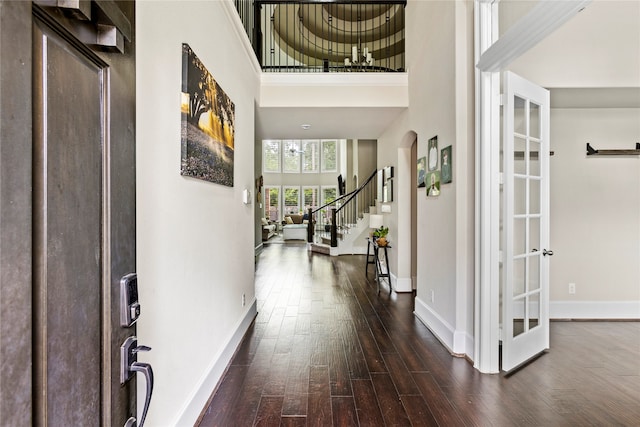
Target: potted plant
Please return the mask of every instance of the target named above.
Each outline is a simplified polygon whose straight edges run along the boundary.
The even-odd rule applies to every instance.
[[[376,229],[373,233],[373,237],[376,242],[379,246],[386,246],[388,242],[387,241],[386,237],[389,231],[388,227],[381,226],[380,228]]]

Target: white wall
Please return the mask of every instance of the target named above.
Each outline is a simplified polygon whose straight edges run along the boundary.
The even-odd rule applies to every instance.
[[[623,0],[594,0],[589,6],[544,40],[530,50],[510,66],[511,70],[525,77],[534,78],[536,83],[546,87],[640,87],[640,2]]]
[[[593,107],[587,108],[552,109],[551,144],[556,154],[551,160],[551,240],[555,255],[551,262],[550,314],[552,318],[597,318],[640,317],[640,212],[638,189],[640,182],[640,164],[637,157],[621,158],[585,157],[587,141],[597,148],[632,148],[640,139],[640,115],[635,108],[614,108],[619,106],[638,105],[637,91],[629,94],[627,88],[640,88],[640,1],[594,0],[588,7],[512,64],[509,69],[542,86],[552,89],[552,107],[554,102],[554,88],[573,88],[563,92],[561,103],[563,107]],[[568,295],[568,283],[576,283],[576,295]],[[606,185],[601,196],[594,194],[599,185]],[[621,88],[617,93],[606,89]],[[566,94],[577,95],[573,101]]]
[[[229,359],[237,341],[254,313],[254,205],[242,204],[242,189],[254,189],[254,105],[258,90],[258,77],[248,54],[237,54],[244,49],[222,2],[180,1],[139,1],[136,6],[137,24],[137,257],[142,313],[138,325],[139,343],[151,346],[154,350],[140,355],[140,360],[152,363],[155,376],[155,388],[147,423],[152,426],[193,425]],[[187,42],[236,106],[235,139],[234,187],[228,187],[180,176],[180,129],[181,45]],[[241,306],[242,294],[246,295],[246,307]]]
[[[551,159],[551,246],[554,251],[550,272],[550,293],[552,317],[582,317],[595,318],[640,317],[640,156],[586,156],[586,142],[598,149],[632,149],[640,138],[640,109],[583,109],[551,109],[551,145],[555,154]],[[576,293],[571,295],[568,290],[568,283],[576,283]]]
[[[456,353],[472,354],[473,249],[473,124],[472,115],[473,95],[472,65],[470,61],[472,50],[472,2],[410,1],[406,9],[407,68],[409,75],[410,109],[378,139],[378,165],[382,167],[390,164],[396,166],[395,191],[390,231],[391,240],[398,239],[390,255],[392,272],[397,271],[398,277],[411,279],[410,262],[410,235],[406,233],[410,226],[410,192],[401,197],[403,191],[418,191],[417,204],[417,286],[416,313],[439,337],[444,344]],[[451,145],[454,155],[452,183],[442,185],[438,198],[426,198],[426,189],[417,189],[415,183],[411,182],[411,145],[413,138],[410,131],[417,133],[418,157],[427,156],[427,141],[434,136],[438,136],[438,150]]]

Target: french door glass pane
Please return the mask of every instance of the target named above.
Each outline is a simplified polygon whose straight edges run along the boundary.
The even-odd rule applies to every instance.
[[[515,177],[513,182],[514,186],[514,215],[522,215],[527,213],[526,204],[526,187],[527,179],[523,177]]]
[[[531,153],[530,158],[529,169],[528,173],[530,176],[539,177],[540,175],[540,143],[535,141],[530,141],[530,149]]]
[[[513,223],[513,252],[514,256],[522,255],[527,252],[526,245],[526,233],[527,219],[523,217],[524,218],[514,218]]]
[[[535,292],[527,298],[528,308],[528,329],[533,329],[539,326],[540,314],[540,292]]]
[[[525,292],[526,268],[525,258],[521,258],[513,260],[513,275],[512,279],[513,283],[513,290],[512,297],[517,297]]]
[[[529,179],[529,196],[530,200],[529,205],[529,214],[540,214],[540,180],[536,179]]]
[[[529,257],[528,276],[528,283],[527,290],[530,291],[536,290],[540,288],[540,256],[542,256],[538,254]]]
[[[529,136],[533,138],[540,139],[541,133],[541,121],[540,123],[541,111],[540,106],[530,101],[529,106],[529,116],[530,120],[529,127]]]
[[[542,250],[540,240],[540,217],[529,218],[529,240],[528,247],[530,253],[535,249],[539,251]]]
[[[516,136],[514,136],[514,174],[524,175],[527,173],[526,168],[526,139]]]
[[[522,98],[515,96],[514,99],[514,132],[521,135],[526,135],[526,118],[525,109],[526,101]]]

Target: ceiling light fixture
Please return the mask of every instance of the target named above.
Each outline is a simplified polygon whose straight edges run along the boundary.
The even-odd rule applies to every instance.
[[[311,125],[309,124],[302,124],[301,127],[303,130],[307,130],[310,129]]]

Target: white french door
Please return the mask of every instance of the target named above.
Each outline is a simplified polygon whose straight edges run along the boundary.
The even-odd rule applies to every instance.
[[[530,82],[510,72],[505,72],[503,77],[504,99],[503,122],[503,170],[504,174],[503,249],[504,253],[502,303],[502,370],[511,371],[535,356],[549,348],[549,282],[548,256],[553,254],[549,249],[549,142],[550,102],[549,91]]]

